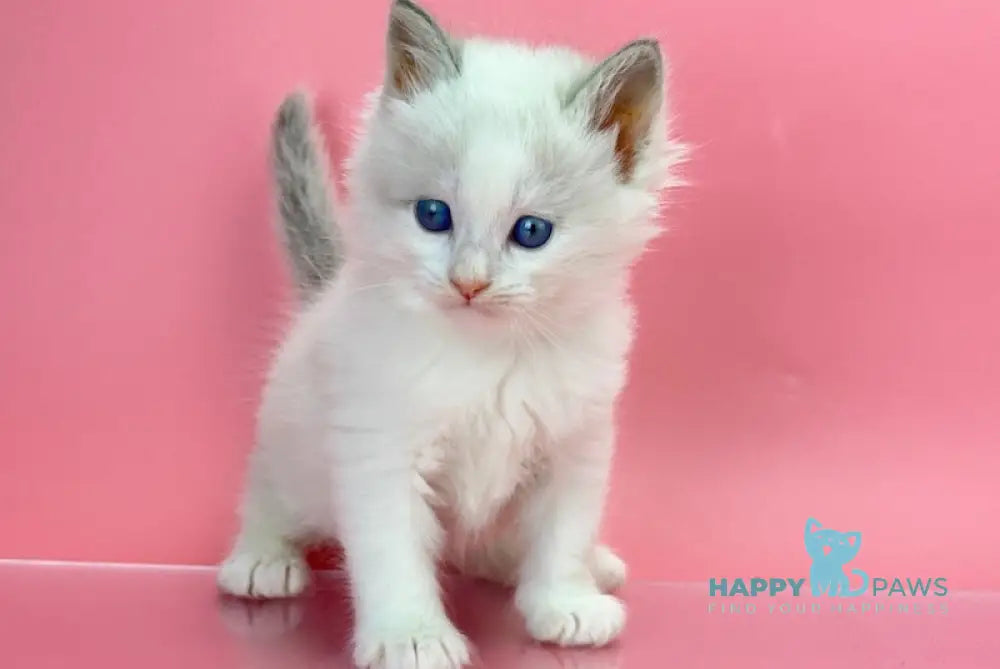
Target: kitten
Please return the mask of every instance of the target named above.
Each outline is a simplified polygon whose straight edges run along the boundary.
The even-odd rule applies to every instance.
[[[359,666],[441,668],[467,665],[470,647],[444,611],[435,568],[442,559],[465,573],[516,586],[515,601],[534,639],[566,645],[604,645],[620,635],[626,608],[611,592],[624,581],[625,565],[610,549],[596,543],[614,446],[614,403],[624,383],[634,315],[627,295],[628,269],[657,231],[659,199],[684,151],[667,136],[661,54],[655,41],[633,41],[598,65],[569,50],[448,36],[428,14],[408,0],[396,0],[390,11],[385,82],[372,96],[349,167],[348,199],[338,214],[344,225],[333,229],[322,146],[303,97],[286,100],[274,128],[274,159],[286,240],[303,293],[303,308],[277,355],[264,391],[242,507],[242,529],[218,576],[222,590],[246,597],[286,597],[301,593],[310,579],[301,546],[317,539],[334,538],[343,545],[355,612],[354,659]]]
[[[859,532],[841,532],[827,528],[825,530],[815,519],[807,519],[805,531],[805,547],[813,562],[810,568],[810,584],[814,596],[821,596],[824,592],[831,596],[851,597],[865,594],[868,586],[868,574],[861,570],[855,569],[851,572],[862,577],[863,583],[859,588],[852,590],[844,566],[854,558],[860,550],[861,536]]]

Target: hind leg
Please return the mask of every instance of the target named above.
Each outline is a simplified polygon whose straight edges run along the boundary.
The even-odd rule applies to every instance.
[[[588,566],[599,588],[606,593],[614,592],[624,585],[627,575],[627,564],[607,545],[600,544],[595,546],[592,550],[588,560]]]
[[[517,544],[510,537],[502,535],[490,541],[484,542],[459,553],[452,558],[453,565],[460,573],[471,578],[492,582],[503,586],[512,587],[516,585],[520,566],[521,554]]]
[[[269,496],[265,490],[251,486],[247,493],[244,505],[242,526],[231,553],[221,564],[217,577],[218,586],[223,592],[240,597],[267,599],[293,597],[303,592],[310,580],[310,573],[301,548],[295,538],[293,525],[280,510],[280,506],[269,502]]]
[[[523,553],[521,548],[508,536],[501,536],[494,541],[477,547],[456,561],[456,568],[467,576],[492,582],[505,586],[516,586]],[[606,545],[600,544],[594,546],[586,562],[599,589],[606,593],[614,592],[624,584],[627,574],[627,564]]]

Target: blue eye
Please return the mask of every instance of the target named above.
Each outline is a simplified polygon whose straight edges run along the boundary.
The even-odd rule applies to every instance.
[[[448,231],[452,226],[452,220],[449,206],[444,201],[429,199],[417,201],[415,207],[415,216],[419,224],[428,231],[435,232],[441,232]]]
[[[531,249],[540,247],[548,241],[553,231],[553,224],[545,219],[530,216],[523,216],[517,220],[510,233],[510,239],[522,247]]]

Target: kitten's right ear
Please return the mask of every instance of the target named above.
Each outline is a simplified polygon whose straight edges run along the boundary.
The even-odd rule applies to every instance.
[[[614,149],[620,175],[625,182],[630,179],[642,148],[646,144],[654,123],[658,122],[664,99],[664,65],[658,41],[643,38],[630,43],[606,59],[572,90],[569,97],[569,106],[582,106],[589,119],[589,124],[595,132],[611,131],[616,136]]]
[[[459,59],[449,37],[428,13],[410,0],[395,0],[390,11],[387,39],[387,57],[384,90],[388,95],[405,100],[411,99],[418,93],[429,88],[440,79],[457,76],[459,72]]]
[[[819,522],[812,518],[809,518],[806,523],[805,531],[808,535],[816,530],[823,528]]]

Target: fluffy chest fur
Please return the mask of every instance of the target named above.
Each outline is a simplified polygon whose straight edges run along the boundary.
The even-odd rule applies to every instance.
[[[438,439],[418,452],[418,472],[434,491],[436,501],[459,531],[480,531],[514,498],[518,488],[530,486],[535,477],[541,476],[556,439],[560,437],[575,402],[553,374],[547,379],[537,378],[544,375],[529,368],[525,360],[512,360],[504,373],[484,381],[484,385],[451,412]]]
[[[425,313],[414,313],[368,298],[360,305],[348,283],[344,302],[335,310],[343,317],[321,325],[320,332],[358,332],[358,336],[345,336],[324,346],[332,362],[329,377],[335,382],[330,397],[335,423],[394,430],[409,438],[419,485],[441,514],[460,530],[476,532],[488,526],[522,489],[544,474],[549,461],[571,447],[576,432],[588,424],[594,414],[612,403],[624,380],[624,361],[630,339],[630,308],[623,302],[588,315],[553,341],[492,336],[487,332],[443,326]]]

